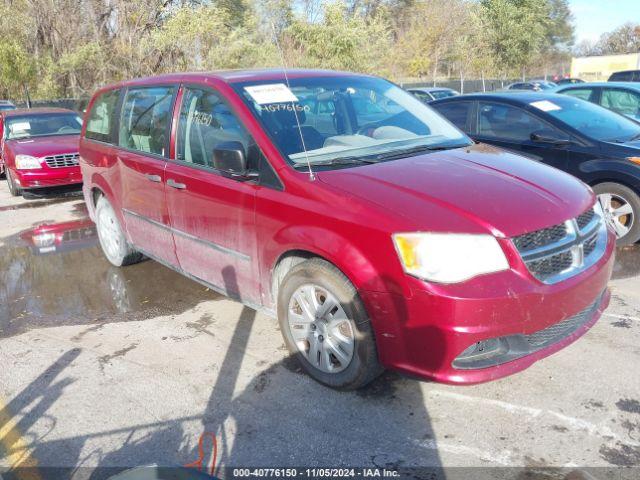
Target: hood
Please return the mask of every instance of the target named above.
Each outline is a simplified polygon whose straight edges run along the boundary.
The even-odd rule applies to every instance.
[[[14,155],[20,154],[33,156],[38,158],[53,155],[73,153],[78,153],[79,147],[79,135],[61,135],[55,136],[38,137],[20,140],[18,139],[6,141],[6,147],[10,149]]]
[[[407,228],[425,231],[465,232],[469,233],[490,232],[497,236],[510,237],[558,224],[583,212],[595,202],[594,196],[589,187],[572,176],[549,166],[485,145],[475,145],[471,147],[431,153],[359,167],[321,172],[318,176],[322,181],[351,194],[378,205],[395,215],[404,217]]]
[[[624,157],[631,156],[640,156],[640,139],[637,140],[624,142],[623,143],[615,142],[603,142],[607,144],[606,153],[610,155],[612,154],[616,156]]]

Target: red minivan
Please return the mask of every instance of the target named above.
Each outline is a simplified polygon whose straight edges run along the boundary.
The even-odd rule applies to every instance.
[[[97,91],[89,106],[81,137],[80,150],[85,199],[105,255],[117,267],[149,257],[247,305],[276,316],[287,345],[314,379],[334,388],[349,389],[365,385],[386,368],[441,382],[469,385],[515,373],[576,340],[594,324],[608,304],[615,240],[589,187],[565,173],[493,147],[475,143],[437,113],[394,84],[376,77],[330,71],[294,70],[287,73],[274,70],[169,75],[126,82]]]
[[[54,108],[36,108],[7,110],[0,112],[0,174],[4,170],[10,193],[16,197],[25,191],[46,189],[52,187],[79,186],[82,180],[78,159],[79,137],[82,121],[78,114],[70,110]]]

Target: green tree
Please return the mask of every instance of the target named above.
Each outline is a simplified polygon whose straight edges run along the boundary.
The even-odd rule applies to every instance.
[[[548,2],[537,0],[481,0],[481,9],[482,22],[489,35],[489,43],[498,66],[503,75],[524,74],[526,68],[533,60],[535,56],[541,52],[545,45],[552,22],[550,15],[551,9]]]
[[[284,44],[288,46],[289,60],[295,60],[296,66],[305,66],[351,70],[380,73],[384,68],[385,52],[390,52],[391,42],[391,31],[383,9],[379,9],[375,16],[367,17],[349,14],[345,4],[338,2],[326,5],[322,21],[313,24],[301,19],[296,19],[286,31]]]

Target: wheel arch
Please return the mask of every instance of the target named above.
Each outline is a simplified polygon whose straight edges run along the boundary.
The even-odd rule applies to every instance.
[[[318,228],[314,228],[309,231],[305,228],[305,234],[297,230],[304,227],[294,227],[286,233],[280,232],[275,239],[275,245],[281,245],[277,252],[267,249],[265,265],[268,269],[265,276],[268,280],[268,284],[264,290],[268,297],[264,299],[268,307],[276,307],[278,287],[288,271],[296,265],[310,258],[320,258],[331,264],[344,274],[357,290],[367,290],[382,291],[386,290],[380,276],[369,258],[365,255],[354,245],[345,238],[333,231]],[[308,243],[294,242],[282,242],[284,235],[294,235],[297,241],[301,239],[312,240]],[[283,244],[288,246],[282,248]]]

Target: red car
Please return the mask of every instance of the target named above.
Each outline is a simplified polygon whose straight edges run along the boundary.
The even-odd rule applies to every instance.
[[[75,220],[59,223],[45,223],[25,231],[20,234],[20,238],[29,246],[33,254],[40,255],[57,254],[85,248],[95,245],[97,242],[97,234],[94,223],[88,219]]]
[[[594,324],[610,301],[607,285],[612,269],[615,238],[603,220],[603,214],[589,186],[563,172],[487,145],[475,145],[466,135],[412,95],[381,78],[329,71],[293,70],[286,75],[276,70],[169,75],[126,82],[97,91],[88,108],[80,144],[85,199],[91,216],[96,221],[100,244],[110,262],[121,267],[149,257],[249,306],[277,316],[286,344],[314,379],[338,389],[362,387],[387,367],[425,379],[458,384],[483,382],[514,373],[576,340]]]
[[[78,159],[79,137],[82,121],[78,114],[70,110],[46,108],[6,110],[0,112],[0,173],[4,172],[11,194],[17,196],[28,190],[81,184],[82,180]]]

